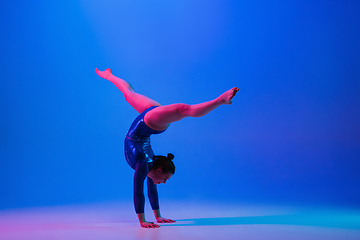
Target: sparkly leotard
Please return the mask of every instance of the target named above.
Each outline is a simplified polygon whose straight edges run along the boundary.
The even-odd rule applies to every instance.
[[[158,106],[152,106],[140,114],[134,121],[129,129],[125,139],[125,157],[128,164],[135,170],[134,179],[134,204],[136,213],[144,213],[144,207],[145,199],[143,191],[144,182],[146,177],[154,162],[154,153],[151,147],[150,142],[150,136],[153,134],[158,134],[164,132],[166,129],[162,131],[157,131],[152,129],[145,124],[144,119],[145,114]],[[147,178],[147,182],[148,194],[151,206],[153,210],[159,209],[158,194],[156,186],[151,178]]]

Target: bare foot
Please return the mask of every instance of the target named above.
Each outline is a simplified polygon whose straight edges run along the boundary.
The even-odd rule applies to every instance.
[[[239,89],[240,88],[235,87],[227,91],[221,95],[219,97],[223,103],[224,104],[230,104],[232,103],[232,99],[236,94]]]
[[[112,75],[111,69],[109,68],[105,69],[107,70],[101,71],[96,68],[95,70],[97,74],[101,77],[105,79],[109,79],[107,78]]]

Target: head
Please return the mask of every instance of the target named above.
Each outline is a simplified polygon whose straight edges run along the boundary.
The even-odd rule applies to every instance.
[[[175,172],[175,166],[172,160],[174,157],[174,155],[170,153],[165,157],[166,156],[154,156],[154,163],[152,167],[149,171],[147,176],[151,178],[154,182],[155,184],[166,183],[167,180],[172,177],[172,176]]]

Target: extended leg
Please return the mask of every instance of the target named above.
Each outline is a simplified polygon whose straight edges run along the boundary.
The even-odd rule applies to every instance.
[[[236,93],[239,89],[235,87],[229,90],[222,94],[217,98],[213,100],[199,104],[191,105],[181,103],[161,106],[152,110],[146,114],[144,119],[146,124],[151,128],[158,130],[163,130],[167,128],[170,123],[178,121],[186,117],[200,117],[205,115],[221,105],[226,104],[232,104],[232,99]]]
[[[110,81],[111,82],[123,93],[126,100],[136,111],[140,113],[152,106],[159,106],[161,105],[157,102],[143,95],[136,93],[130,85],[129,83],[128,83],[124,80],[113,75],[110,68],[108,68],[104,71],[100,71],[96,68],[96,73],[101,77]]]

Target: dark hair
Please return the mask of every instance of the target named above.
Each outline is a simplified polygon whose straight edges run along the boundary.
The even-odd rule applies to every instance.
[[[156,168],[161,168],[164,173],[170,173],[174,174],[175,172],[175,166],[172,160],[173,158],[174,160],[174,155],[168,152],[167,157],[161,155],[155,156],[154,157],[154,163],[152,167],[153,168],[158,169]]]

